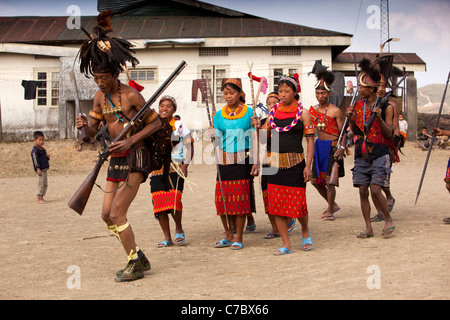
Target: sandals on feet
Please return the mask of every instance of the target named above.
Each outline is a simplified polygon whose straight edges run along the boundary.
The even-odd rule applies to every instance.
[[[273,254],[277,256],[279,256],[289,254],[293,252],[293,250],[290,250],[285,247],[281,247],[283,248],[280,248],[276,250],[275,250]]]
[[[182,233],[178,234],[179,233],[175,233],[175,243],[180,244],[184,242],[185,242],[185,235],[183,231]],[[176,241],[178,240],[176,239],[182,239],[180,240]]]
[[[214,244],[215,249],[216,248],[220,248],[229,247],[233,244],[231,242],[225,239],[223,239],[219,241]]]
[[[168,241],[169,240],[163,240],[165,241],[160,241],[162,242],[158,243],[158,246],[157,244],[158,248],[161,248],[170,247],[174,245],[173,243]]]

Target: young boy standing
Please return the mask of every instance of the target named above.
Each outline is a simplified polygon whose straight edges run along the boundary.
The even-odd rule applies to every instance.
[[[37,201],[38,204],[44,204],[48,202],[44,200],[44,194],[45,196],[48,187],[47,172],[49,168],[49,161],[50,157],[43,146],[45,141],[44,135],[41,131],[37,131],[33,133],[35,144],[31,152],[31,155],[34,169],[38,177],[37,187],[36,191]]]

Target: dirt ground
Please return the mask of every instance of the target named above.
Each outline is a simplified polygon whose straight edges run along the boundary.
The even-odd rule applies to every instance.
[[[312,251],[304,252],[301,248],[300,223],[290,235],[295,253],[284,256],[274,256],[273,251],[281,246],[281,239],[267,240],[262,236],[270,230],[270,224],[264,212],[260,187],[256,187],[257,205],[256,232],[244,236],[244,249],[239,251],[213,248],[213,243],[221,239],[222,228],[220,220],[215,213],[214,200],[215,166],[205,164],[190,165],[188,178],[197,184],[192,191],[186,186],[183,198],[184,209],[183,218],[186,243],[161,250],[156,244],[164,238],[158,222],[154,219],[148,182],[143,185],[129,211],[129,219],[136,236],[137,243],[151,261],[152,268],[143,279],[129,283],[114,282],[115,272],[126,264],[126,256],[119,242],[108,233],[100,217],[103,193],[99,188],[94,188],[84,214],[80,216],[66,206],[68,201],[93,167],[98,152],[86,149],[81,152],[75,151],[75,141],[46,141],[45,147],[51,156],[51,169],[49,173],[48,204],[37,204],[35,198],[36,179],[32,167],[30,153],[33,143],[0,144],[2,159],[0,163],[0,269],[2,273],[0,284],[0,299],[100,299],[229,300],[352,299],[370,300],[375,299],[450,299],[449,254],[450,225],[443,224],[442,218],[450,215],[448,194],[443,179],[450,151],[435,149],[432,153],[419,201],[414,205],[418,185],[426,154],[411,143],[407,143],[400,163],[393,165],[392,192],[396,200],[392,214],[397,228],[390,238],[381,237],[382,223],[374,223],[375,238],[362,240],[355,237],[364,229],[357,189],[353,188],[351,180],[353,154],[346,159],[346,177],[341,180],[336,199],[341,208],[334,221],[322,221],[320,217],[325,208],[325,202],[309,183],[307,189],[310,226],[314,244]],[[97,182],[104,186],[106,168],[102,169]]]

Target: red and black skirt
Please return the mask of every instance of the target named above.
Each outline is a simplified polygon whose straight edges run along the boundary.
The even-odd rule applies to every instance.
[[[159,213],[168,211],[172,213],[178,212],[182,212],[183,208],[182,201],[182,195],[184,188],[184,179],[178,175],[178,173],[171,168],[169,175],[169,178],[171,182],[171,187],[169,191],[164,191],[164,184],[163,180],[162,169],[157,172],[153,172],[150,181],[150,187],[151,191],[155,217],[158,218]]]
[[[272,215],[295,218],[302,218],[308,214],[306,199],[306,183],[304,180],[303,173],[305,166],[305,161],[302,162],[290,168],[284,169],[280,169],[274,174],[268,176],[267,188],[268,196],[268,213]]]
[[[250,174],[252,166],[249,162],[248,156],[244,164],[240,164],[218,165],[222,184],[222,188],[220,188],[219,176],[217,175],[215,193],[215,202],[217,215],[223,216],[222,215],[245,216],[249,215],[253,212],[255,212],[255,201],[253,180],[253,176]]]

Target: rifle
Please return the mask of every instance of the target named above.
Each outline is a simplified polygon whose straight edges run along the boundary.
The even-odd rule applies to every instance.
[[[73,87],[75,104],[76,107],[78,112],[78,115],[81,116],[82,114],[80,103],[77,86],[75,74],[74,69],[73,68],[70,73],[70,76]],[[90,137],[86,135],[85,128],[83,127],[79,130],[81,131],[82,139],[84,142],[88,142],[90,141]]]
[[[82,214],[86,205],[99,172],[103,164],[111,153],[109,146],[104,152],[100,154],[98,159],[92,171],[74,194],[71,200],[69,201],[68,206],[82,216]],[[115,143],[125,138],[131,129],[140,125],[147,111],[150,107],[168,87],[187,65],[185,61],[182,61],[169,77],[158,89],[146,103],[136,114],[128,124],[126,124],[122,130],[112,142]]]
[[[333,185],[339,187],[339,168],[340,166],[336,159],[335,160],[331,171],[330,178],[330,185]],[[343,142],[344,135],[349,122],[348,117],[346,117],[339,136],[338,141],[336,148],[340,148]],[[358,92],[359,91],[355,90],[350,106],[354,105]]]
[[[335,158],[331,172],[330,177],[330,185],[333,185],[339,187],[339,167],[340,167],[339,163],[338,163]],[[348,125],[349,119],[348,121],[348,117],[346,117],[339,136],[337,145],[337,149],[341,147],[343,140],[344,134]],[[354,92],[350,106],[353,106],[356,102],[356,98],[358,94],[358,84],[357,82],[357,86]],[[353,58],[354,62],[356,79],[358,82],[358,72],[356,59],[355,54],[353,54]]]

